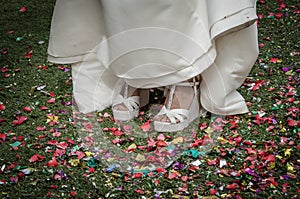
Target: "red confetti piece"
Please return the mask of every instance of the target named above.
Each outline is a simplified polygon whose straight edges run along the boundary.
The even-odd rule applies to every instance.
[[[278,13],[275,15],[277,19],[280,19],[283,15],[283,13]]]
[[[60,137],[61,135],[61,133],[59,132],[54,132],[52,135],[55,137]]]
[[[67,149],[68,145],[66,142],[59,142],[61,143],[57,143],[56,146],[61,149]]]
[[[168,146],[166,142],[162,140],[160,140],[156,142],[156,146],[160,147],[164,147]]]
[[[134,174],[133,174],[132,178],[141,178],[143,175],[144,174],[139,172]]]
[[[165,136],[163,134],[159,134],[157,138],[157,140],[165,140]]]
[[[8,71],[7,67],[2,67],[1,70],[2,73],[4,73]]]
[[[137,190],[133,190],[137,193],[140,194],[144,194],[144,191],[139,189]]]
[[[148,139],[148,147],[155,147],[156,145],[156,141],[154,141],[150,136]]]
[[[24,111],[29,113],[30,112],[32,111],[30,107],[23,107],[23,109]]]
[[[148,132],[149,131],[151,127],[150,123],[152,122],[150,120],[146,122],[141,125],[141,129],[145,132]]]
[[[51,97],[55,97],[56,96],[54,92],[50,92],[49,94]]]
[[[38,155],[36,154],[32,156],[29,160],[29,162],[33,162],[42,161],[44,160],[44,156]]]
[[[41,106],[40,109],[41,110],[47,110],[49,109],[45,106]]]
[[[270,58],[270,62],[274,63],[278,63],[276,62],[280,59],[276,58]]]
[[[68,143],[75,145],[73,144],[75,144],[74,140],[70,139],[68,139]]]
[[[190,165],[189,170],[194,172],[195,171],[199,169],[199,167],[197,166],[191,166]]]
[[[50,98],[52,99],[47,100],[47,103],[51,104],[55,103],[55,98]]]
[[[4,111],[6,108],[3,104],[0,104],[0,111]]]
[[[297,126],[297,122],[296,121],[292,119],[288,119],[287,121],[289,126]]]
[[[216,165],[218,162],[218,160],[216,159],[212,160],[208,160],[208,162],[207,162],[209,166]]]
[[[228,185],[227,184],[226,189],[234,189],[238,187],[238,184],[234,183]]]
[[[277,158],[273,155],[268,155],[264,157],[263,160],[265,160],[267,162],[274,162],[276,159]]]
[[[120,130],[115,130],[117,131],[113,131],[112,134],[115,136],[121,136],[125,134]]]
[[[182,181],[186,182],[188,180],[188,176],[182,176],[181,179]]]
[[[166,169],[164,168],[156,168],[157,173],[165,173],[166,171]]]
[[[40,126],[39,126],[35,129],[38,131],[43,131],[47,128]]]
[[[123,141],[119,139],[115,139],[113,140],[112,141],[113,144],[117,144]]]
[[[78,159],[82,159],[85,155],[85,153],[81,151],[76,151],[75,154],[75,156],[76,154]]]
[[[210,190],[210,194],[213,195],[215,195],[217,193],[216,189],[211,188]]]
[[[279,9],[281,10],[286,8],[286,4],[282,3],[281,2]]]
[[[166,178],[171,179],[172,179],[176,178],[180,176],[180,173],[176,171],[169,173],[168,177]]]
[[[27,7],[23,6],[24,7],[20,7],[22,8],[18,11],[21,12],[22,12],[22,13],[27,11]]]
[[[58,164],[55,157],[52,157],[52,160],[48,161],[47,165],[50,167],[56,167]]]
[[[57,141],[55,140],[50,140],[50,142],[49,140],[47,144],[50,145],[56,145],[57,143]]]
[[[13,121],[13,125],[20,125],[26,121],[27,119],[27,117],[25,116],[16,116],[17,120],[15,120]]]
[[[254,91],[258,90],[263,84],[265,82],[262,80],[258,80],[255,84],[252,89]]]
[[[70,194],[70,196],[74,198],[77,194],[77,192],[75,191],[71,191]]]
[[[93,167],[94,168],[89,168],[88,171],[88,173],[94,173],[95,172],[95,168]]]
[[[26,58],[30,59],[32,55],[33,51],[31,49],[30,51],[26,53],[25,58]]]
[[[6,139],[6,134],[0,134],[0,140],[1,138],[4,142]]]

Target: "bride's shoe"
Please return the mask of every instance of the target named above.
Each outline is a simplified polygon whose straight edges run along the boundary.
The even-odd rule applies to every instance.
[[[147,104],[149,100],[149,94],[148,90],[146,90],[134,89],[138,92],[131,92],[129,95],[129,85],[125,84],[124,88],[124,92],[123,95],[119,93],[113,103],[112,108],[113,115],[115,120],[119,120],[124,121],[133,119],[133,118],[138,116],[140,106],[143,106]]]
[[[155,131],[164,132],[173,132],[180,131],[187,127],[190,123],[200,115],[199,108],[200,108],[199,101],[199,95],[198,86],[200,82],[195,80],[197,79],[194,77],[192,82],[187,82],[189,81],[179,83],[175,85],[172,85],[170,89],[169,98],[167,103],[168,104],[163,106],[159,113],[155,116],[154,120],[154,127]],[[178,109],[180,108],[171,109],[175,93],[176,86],[184,86],[193,87],[193,91],[194,95],[189,107],[185,107],[188,109]],[[168,118],[164,120],[163,122],[163,118]]]

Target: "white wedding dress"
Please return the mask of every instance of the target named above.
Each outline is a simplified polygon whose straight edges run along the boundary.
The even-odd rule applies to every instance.
[[[244,98],[236,91],[241,85],[250,71],[257,58],[258,52],[256,18],[256,0],[57,0],[53,15],[48,51],[50,62],[64,64],[72,64],[73,90],[74,97],[80,111],[86,113],[103,109],[111,105],[115,95],[119,90],[119,83],[124,81],[135,88],[151,88],[169,85],[189,79],[194,76],[201,74],[202,79],[200,87],[200,102],[202,107],[209,112],[223,115],[244,113],[248,111]]]

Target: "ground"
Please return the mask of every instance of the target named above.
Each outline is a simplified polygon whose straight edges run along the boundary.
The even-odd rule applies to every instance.
[[[47,46],[52,12],[55,0],[44,1],[32,0],[28,1],[10,0],[1,3],[0,40],[0,128],[0,194],[2,198],[246,198],[300,198],[299,168],[300,164],[299,153],[300,122],[299,117],[299,13],[298,0],[258,0],[259,57],[247,79],[239,90],[245,98],[250,111],[248,114],[227,117],[222,120],[224,124],[215,140],[217,143],[210,152],[203,154],[198,151],[211,131],[208,118],[201,118],[193,147],[186,151],[169,168],[158,168],[153,171],[120,172],[110,167],[104,167],[92,152],[82,147],[82,143],[78,138],[78,132],[72,116],[72,81],[69,65],[55,65],[47,62]],[[106,128],[111,140],[126,139],[124,146],[139,151],[133,146],[150,147],[148,142],[127,138],[124,132],[115,131],[109,110],[98,115],[98,122]],[[140,115],[142,130],[148,127],[143,119],[146,113]],[[159,135],[158,140],[168,142],[172,137]],[[154,141],[154,147],[158,147],[158,141]]]

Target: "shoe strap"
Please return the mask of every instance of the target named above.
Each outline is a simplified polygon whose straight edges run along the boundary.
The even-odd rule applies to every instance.
[[[126,83],[125,82],[124,88],[125,86],[124,91],[124,98],[127,98],[128,96],[129,85]]]
[[[200,82],[195,80],[197,79],[194,77],[193,76],[193,81],[191,82],[188,81],[180,82],[176,84],[170,86],[170,90],[169,99],[167,104],[167,108],[170,109],[171,109],[171,107],[173,100],[174,95],[176,87],[176,86],[180,86],[193,87],[195,96],[198,92],[196,87],[200,85]]]
[[[176,119],[177,121],[178,119],[181,123],[188,117],[188,113],[189,111],[185,109],[171,109],[171,110],[169,109],[165,106],[164,105],[158,114],[159,115],[165,115],[169,118],[171,123],[177,123]]]
[[[139,105],[140,97],[138,96],[125,97],[120,94],[119,94],[114,101],[113,107],[114,106],[120,104],[124,104],[129,111],[139,110],[137,109],[139,109]]]

